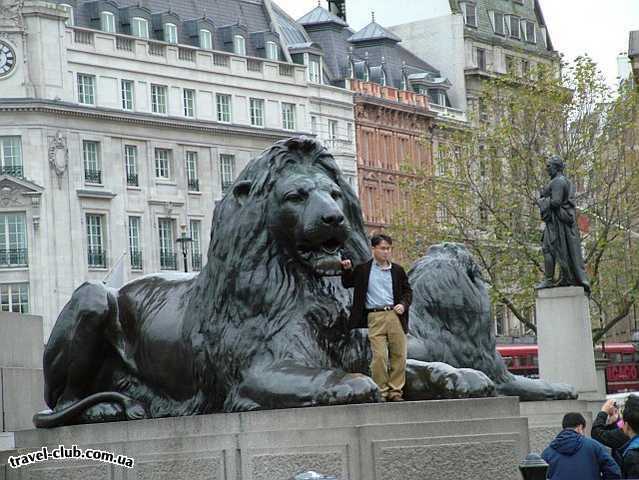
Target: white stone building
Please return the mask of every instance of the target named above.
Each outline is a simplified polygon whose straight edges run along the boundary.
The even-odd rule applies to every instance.
[[[270,1],[234,0],[206,1],[179,5],[168,11],[161,1],[105,0],[72,2],[58,5],[37,0],[12,1],[0,14],[0,310],[27,312],[43,316],[45,341],[58,314],[76,287],[86,280],[103,280],[122,256],[125,265],[124,280],[160,270],[183,270],[181,249],[175,240],[183,231],[193,239],[187,261],[189,271],[200,269],[207,250],[213,207],[249,159],[275,141],[297,134],[311,135],[311,113],[325,122],[338,119],[345,133],[338,135],[345,147],[335,156],[354,187],[356,183],[354,144],[346,134],[354,116],[351,92],[319,83],[309,74],[305,65],[294,64],[272,20]],[[336,141],[338,137],[325,134],[322,139]]]

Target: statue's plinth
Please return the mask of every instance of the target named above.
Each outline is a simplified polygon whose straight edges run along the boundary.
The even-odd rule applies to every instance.
[[[430,479],[519,480],[517,465],[528,452],[528,421],[520,416],[518,399],[513,397],[333,406],[119,422],[16,432],[16,450],[0,452],[0,478],[8,480],[29,478],[79,480],[98,478],[112,480],[150,479],[159,480],[291,480],[295,474],[310,470],[333,476],[340,480],[415,480]],[[91,461],[49,461],[18,469],[10,469],[7,464],[8,455],[23,454],[43,446],[55,447],[62,444],[69,448],[74,444],[83,449],[97,448],[134,458],[135,464],[132,469]]]
[[[538,290],[536,304],[537,335],[539,352],[539,372],[540,378],[549,382],[567,383],[575,386],[580,399],[596,399],[600,396],[597,392],[597,384],[588,298],[582,287],[558,287]]]

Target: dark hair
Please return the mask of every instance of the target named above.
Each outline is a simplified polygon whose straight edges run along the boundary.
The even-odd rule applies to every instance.
[[[377,234],[371,237],[371,244],[374,248],[375,247],[381,243],[383,241],[387,242],[390,245],[392,245],[392,239],[390,236],[383,234]]]
[[[626,400],[624,405],[623,412],[622,416],[625,423],[629,424],[629,425],[635,433],[639,433],[639,396],[635,395],[629,395]]]
[[[571,412],[564,415],[562,422],[562,429],[571,428],[575,428],[581,425],[581,426],[586,427],[586,421],[582,414],[575,412]]]

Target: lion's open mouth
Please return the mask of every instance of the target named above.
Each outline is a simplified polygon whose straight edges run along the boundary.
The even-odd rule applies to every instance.
[[[314,270],[318,274],[322,276],[337,275],[341,274],[341,259],[340,250],[343,246],[344,242],[337,238],[330,238],[320,243],[315,245],[303,243],[298,246],[298,254],[302,261]]]

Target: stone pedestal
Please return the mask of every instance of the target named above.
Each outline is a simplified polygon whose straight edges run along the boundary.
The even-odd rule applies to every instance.
[[[581,399],[588,400],[601,398],[598,393],[588,299],[582,287],[561,287],[539,290],[537,294],[536,309],[538,346],[539,350],[539,374],[541,379],[551,382],[569,383],[575,387]]]
[[[485,480],[520,480],[517,466],[528,452],[528,421],[520,415],[518,398],[513,397],[318,407],[119,422],[16,432],[15,439],[16,450],[0,452],[0,480],[39,479],[164,480],[290,480],[298,473],[311,470],[345,480],[439,480],[462,479]],[[49,461],[13,470],[7,465],[8,457],[46,446],[56,447],[61,444],[70,448],[73,443],[83,449],[96,448],[134,458],[134,469],[87,460],[69,461]]]

